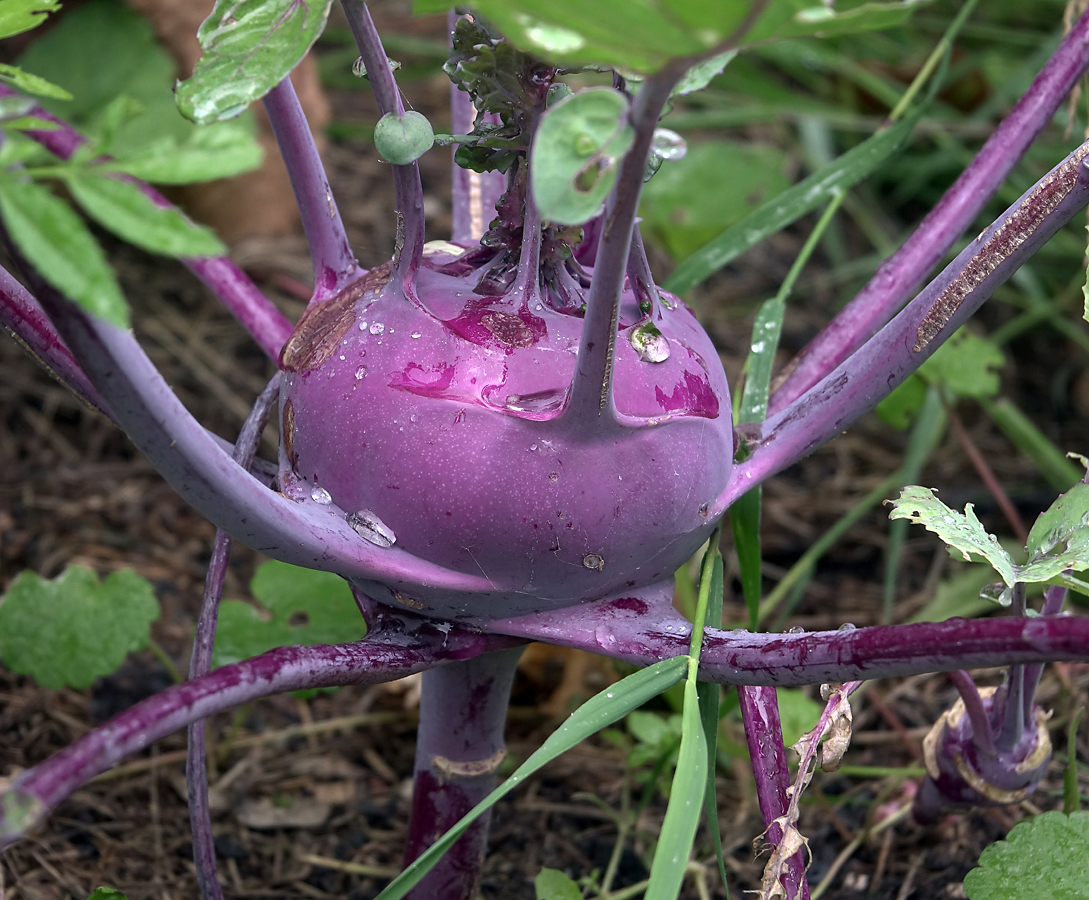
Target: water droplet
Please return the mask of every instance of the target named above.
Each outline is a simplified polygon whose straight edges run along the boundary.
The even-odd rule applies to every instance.
[[[582,562],[584,567],[597,571],[601,571],[604,567],[604,560],[599,554],[591,553],[586,555],[585,555]]]
[[[662,128],[656,128],[652,138],[651,149],[654,154],[664,160],[680,160],[687,154],[687,146],[685,140],[678,134],[670,129]]]
[[[355,380],[361,380],[366,377],[368,371],[367,366],[361,365],[356,369],[355,374]]]
[[[360,331],[366,331],[368,326],[368,322],[364,320],[360,320],[358,327]]]
[[[555,483],[559,481],[559,476],[557,472],[553,472],[549,474],[549,478],[550,482]]]
[[[529,448],[531,451],[535,451],[539,448],[538,447],[537,443],[532,443]]]
[[[668,359],[670,355],[670,345],[668,340],[653,323],[648,322],[634,327],[629,332],[629,340],[638,357],[645,362],[660,363]]]
[[[347,358],[343,354],[339,356],[339,358],[342,362],[343,361]]]
[[[417,415],[415,414],[411,414],[409,420],[412,424],[413,423],[417,422]]]
[[[322,505],[328,505],[332,503],[332,498],[328,491],[319,486],[315,485],[312,489],[310,494],[313,501]]]
[[[352,68],[353,74],[358,78],[362,78],[366,76],[366,67],[363,59],[360,55],[354,62]]]
[[[614,695],[612,692],[607,692],[606,695],[607,699],[613,699]]]
[[[998,603],[1000,605],[1006,607],[1010,606],[1012,602],[1012,588],[1010,588],[1003,582],[996,582],[986,585],[980,592],[980,598]]]
[[[563,404],[566,392],[558,390],[547,390],[531,394],[523,395],[512,394],[506,397],[505,407],[509,410],[516,412],[535,413],[546,413],[559,411]]]
[[[793,634],[800,634],[805,632],[804,628],[800,626],[794,626],[788,629],[788,633]]]
[[[840,631],[852,631],[857,630],[857,626],[852,623],[844,623],[837,629]]]
[[[369,333],[373,335],[380,335],[384,332],[385,328],[384,324],[380,322],[375,322],[369,326]]]
[[[422,337],[422,334],[418,332],[414,332],[409,336],[413,339],[418,339]]]
[[[706,518],[709,514],[709,503],[704,503],[700,505],[698,512],[701,518]]]
[[[346,516],[346,521],[352,529],[367,541],[380,547],[386,548],[392,546],[396,540],[395,534],[376,514],[369,510],[362,510]]]

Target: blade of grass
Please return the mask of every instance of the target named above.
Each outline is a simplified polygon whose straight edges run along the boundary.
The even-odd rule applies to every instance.
[[[1075,712],[1071,720],[1068,731],[1068,762],[1064,771],[1063,803],[1065,815],[1070,815],[1080,809],[1080,800],[1078,788],[1078,773],[1076,763],[1076,746],[1077,732],[1083,710],[1080,706]]]
[[[478,817],[544,765],[603,728],[613,723],[683,679],[689,668],[688,657],[677,655],[633,674],[596,695],[580,707],[505,781],[475,807],[410,865],[379,894],[377,900],[399,900],[425,875]]]
[[[1084,473],[1010,400],[1004,397],[997,400],[982,397],[978,400],[984,410],[1011,442],[1025,455],[1056,490],[1065,491],[1081,480]]]
[[[707,750],[707,776],[704,800],[704,809],[715,851],[724,890],[729,900],[729,892],[719,826],[715,777],[717,758],[717,746],[720,718],[720,703],[721,689],[718,684],[703,682],[698,684],[697,691],[701,719]],[[706,619],[707,624],[717,628],[721,625],[724,571],[721,553],[715,552],[714,557]]]

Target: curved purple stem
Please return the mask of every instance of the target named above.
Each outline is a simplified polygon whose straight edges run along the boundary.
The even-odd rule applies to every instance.
[[[415,277],[419,266],[424,242],[425,224],[422,189],[418,163],[392,166],[393,170],[398,221],[394,260],[396,277],[408,296],[414,296]],[[400,93],[387,61],[387,56],[366,4],[363,0],[342,0],[342,5],[359,49],[381,114],[403,116],[405,112]]]
[[[347,578],[411,588],[428,585],[445,590],[490,591],[492,584],[482,577],[461,574],[423,561],[395,547],[381,548],[362,539],[346,522],[343,510],[307,499],[293,500],[266,487],[243,470],[186,410],[155,368],[132,334],[84,313],[45,284],[38,286],[47,312],[81,365],[103,385],[103,394],[118,423],[170,484],[212,523],[258,551],[291,564],[336,572]]]
[[[852,354],[882,326],[904,302],[980,212],[1054,114],[1077,81],[1089,68],[1089,12],[1083,14],[1026,92],[971,163],[895,254],[883,263],[861,292],[812,340],[795,361],[793,369],[770,399],[769,412],[773,415],[785,409]]]
[[[1032,707],[1037,687],[1044,667],[1038,664],[1032,664],[1025,667],[1025,701],[1024,718],[1027,722],[1032,722]],[[1044,602],[1040,611],[1040,615],[1047,616],[1055,616],[1061,613],[1067,597],[1067,589],[1059,586],[1050,586],[1045,589],[1044,596]]]
[[[365,274],[353,254],[310,128],[288,75],[262,100],[289,175],[307,239],[314,270],[314,293],[310,303],[319,302],[339,293],[349,284]]]
[[[1038,182],[986,230],[881,331],[807,393],[763,423],[753,443],[755,449],[750,459],[735,466],[729,484],[711,509],[712,516],[721,515],[735,499],[838,434],[902,383],[1002,284],[1061,227],[1089,202],[1089,177],[1084,164],[1089,152],[1087,142]]]
[[[775,821],[786,814],[789,804],[787,790],[790,786],[789,772],[781,728],[775,687],[762,686],[739,686],[738,691],[739,703],[755,781],[758,802],[765,826],[765,837],[769,843],[776,845],[785,837],[781,825]],[[805,876],[806,864],[803,851],[799,850],[787,862],[782,881],[787,897],[808,900],[809,892]]]
[[[188,257],[180,259],[220,300],[270,358],[276,360],[294,326],[233,261],[225,257]],[[62,160],[68,159],[87,139],[66,123],[39,107],[27,114],[59,126],[47,131],[27,130],[26,134]],[[128,181],[139,186],[146,196],[162,208],[176,208],[164,196],[147,184],[129,176],[124,176]],[[0,96],[22,96],[7,86],[0,85]]]
[[[177,685],[141,702],[87,734],[40,765],[21,774],[0,797],[0,850],[44,819],[48,812],[75,790],[128,755],[197,720],[267,695],[308,688],[380,683],[397,679],[448,661],[469,659],[487,651],[511,646],[512,642],[454,626],[447,632],[425,622],[414,632],[376,633],[353,644],[279,648],[252,659],[222,667],[199,678]]]
[[[994,736],[989,717],[985,708],[977,687],[969,673],[963,670],[951,670],[947,674],[964,703],[966,712],[972,728],[973,740],[989,753],[994,753]]]

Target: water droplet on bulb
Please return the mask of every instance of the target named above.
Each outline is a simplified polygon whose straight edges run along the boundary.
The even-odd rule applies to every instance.
[[[653,154],[664,160],[680,160],[687,154],[687,144],[681,136],[672,130],[664,128],[656,128],[652,138],[651,149]]]
[[[591,553],[586,555],[585,555],[582,562],[584,567],[597,571],[601,571],[604,567],[604,560],[599,554]]]
[[[562,408],[566,392],[557,390],[547,390],[531,394],[523,395],[508,395],[504,406],[509,410],[516,412],[535,413],[546,413],[558,411]]]
[[[319,486],[316,485],[312,488],[310,496],[313,501],[322,505],[328,505],[332,503],[332,498],[328,491]]]
[[[415,414],[411,414],[409,420],[412,424],[417,422],[417,415]]]
[[[369,326],[369,333],[373,335],[380,335],[384,332],[385,328],[384,324],[380,322],[375,322]]]
[[[414,332],[409,336],[413,339],[418,339],[422,337],[422,334],[418,332]]]
[[[360,320],[358,325],[359,331],[366,331],[368,326],[368,322],[364,320]]]
[[[660,363],[668,359],[670,355],[670,345],[668,340],[653,323],[648,322],[634,327],[629,332],[629,340],[638,357],[645,362]]]
[[[805,632],[804,628],[800,626],[794,626],[788,629],[788,633],[793,634],[800,634]]]
[[[538,447],[537,443],[534,443],[530,445],[529,450],[531,451],[535,451],[539,448]]]
[[[852,631],[857,630],[857,626],[852,623],[844,623],[837,629],[840,631]]]
[[[353,530],[370,543],[380,547],[387,548],[393,545],[396,540],[395,534],[376,514],[369,510],[362,510],[346,516],[346,521]]]
[[[559,476],[557,472],[552,472],[549,476],[550,482],[555,483],[559,481]]]
[[[367,376],[368,370],[365,365],[361,365],[356,369],[355,374],[355,380],[361,380]]]

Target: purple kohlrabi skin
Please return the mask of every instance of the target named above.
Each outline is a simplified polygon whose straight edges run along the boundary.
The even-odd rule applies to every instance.
[[[281,488],[287,495],[329,496],[365,540],[388,541],[428,561],[489,578],[495,591],[468,595],[433,591],[423,584],[410,596],[373,583],[358,586],[374,598],[444,618],[481,619],[561,608],[664,581],[705,541],[715,526],[707,511],[732,471],[733,437],[728,384],[716,351],[689,309],[668,294],[645,315],[630,290],[622,294],[613,375],[615,411],[606,396],[597,423],[564,412],[578,353],[586,273],[566,266],[545,287],[487,290],[496,272],[478,268],[481,251],[439,241],[427,247],[409,297],[386,265],[373,270],[342,294],[310,309],[281,355]]]

